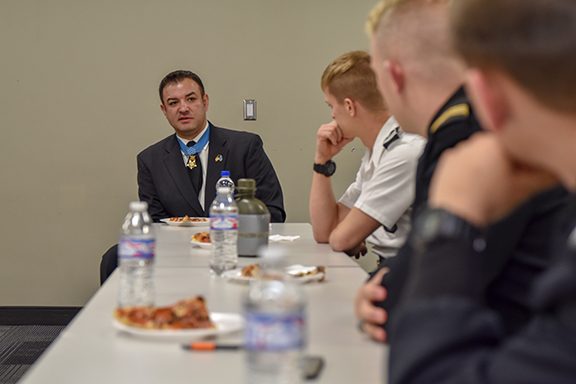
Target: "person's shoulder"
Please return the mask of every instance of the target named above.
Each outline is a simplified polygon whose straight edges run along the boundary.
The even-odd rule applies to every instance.
[[[429,140],[434,147],[441,148],[449,148],[454,146],[460,142],[466,140],[476,133],[482,130],[482,129],[476,117],[472,114],[470,115],[452,119],[441,126],[435,132],[430,135]]]
[[[424,138],[418,135],[414,134],[407,133],[402,131],[401,135],[398,141],[397,145],[393,146],[390,152],[394,154],[394,156],[404,157],[412,159],[418,159],[425,145],[426,141]]]
[[[174,134],[172,134],[157,142],[147,147],[141,151],[138,155],[140,157],[150,155],[154,153],[158,152],[162,150],[163,151],[166,146],[171,143],[174,139]]]
[[[419,135],[415,134],[409,133],[402,131],[402,134],[400,140],[401,143],[407,144],[411,146],[417,147],[421,147],[426,143],[426,139]]]
[[[482,130],[478,120],[474,114],[471,114],[467,116],[458,116],[453,118],[449,120],[441,126],[439,128],[435,134],[444,135],[453,134],[458,132],[462,134],[472,134]]]
[[[227,128],[215,126],[213,124],[212,128],[214,134],[224,137],[230,137],[235,139],[239,139],[241,138],[254,140],[260,137],[259,135],[255,133]]]
[[[262,140],[258,134],[250,132],[231,129],[213,126],[213,131],[211,134],[211,140],[215,140],[216,142],[227,143],[234,143],[233,147],[242,150],[245,148],[251,147],[258,144],[262,145]]]

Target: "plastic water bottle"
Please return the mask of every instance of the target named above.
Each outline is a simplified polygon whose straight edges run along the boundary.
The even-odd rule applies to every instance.
[[[210,236],[213,247],[213,251],[210,263],[210,267],[213,273],[219,276],[225,271],[236,268],[238,261],[237,245],[238,229],[238,208],[232,196],[232,190],[228,187],[218,187],[216,196],[209,210],[210,222]]]
[[[261,265],[264,270],[265,278],[257,280],[252,282],[244,306],[246,322],[245,335],[245,343],[247,363],[247,383],[253,384],[276,383],[288,384],[301,383],[302,379],[300,362],[306,342],[306,322],[305,309],[306,305],[303,294],[297,285],[286,279],[283,271],[285,256],[285,251],[276,247],[269,247],[261,251]]]
[[[152,227],[152,222],[147,210],[148,206],[146,202],[135,201],[129,204],[129,211],[122,226],[122,233],[119,244],[118,250],[120,279],[118,300],[120,307],[135,306],[153,306],[155,297],[153,274],[155,251],[155,238]]]
[[[221,172],[221,176],[218,180],[216,184],[216,189],[220,188],[221,187],[226,187],[231,189],[232,196],[233,194],[234,196],[235,185],[234,181],[231,179],[230,175],[230,171],[226,170],[222,170]]]

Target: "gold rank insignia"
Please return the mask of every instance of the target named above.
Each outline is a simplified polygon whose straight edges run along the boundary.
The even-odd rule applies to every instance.
[[[193,169],[197,167],[196,158],[196,156],[194,155],[192,155],[188,157],[188,160],[186,165],[189,169]]]
[[[221,162],[223,161],[223,157],[222,154],[218,154],[215,158],[215,162]]]

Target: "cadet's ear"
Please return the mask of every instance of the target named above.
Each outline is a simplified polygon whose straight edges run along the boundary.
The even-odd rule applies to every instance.
[[[348,114],[352,117],[354,117],[356,114],[356,106],[353,100],[349,98],[345,98],[343,102],[344,105]]]
[[[474,68],[467,71],[466,82],[468,92],[482,124],[483,128],[494,131],[500,131],[506,123],[509,113],[509,104],[502,87],[504,83],[495,78],[495,74]]]
[[[388,60],[385,60],[383,64],[386,72],[391,79],[395,90],[397,93],[401,93],[404,89],[405,83],[405,74],[404,70],[401,65],[397,62]]]

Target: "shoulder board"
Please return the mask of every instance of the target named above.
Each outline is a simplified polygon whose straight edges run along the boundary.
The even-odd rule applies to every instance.
[[[469,105],[465,103],[461,103],[452,106],[447,109],[433,122],[430,128],[430,133],[434,133],[440,129],[444,125],[450,122],[457,120],[461,120],[467,118],[470,114],[470,109]]]

